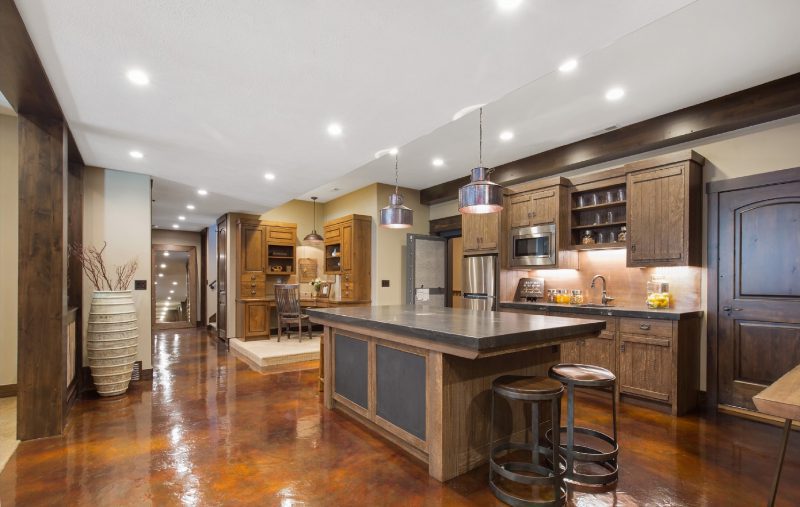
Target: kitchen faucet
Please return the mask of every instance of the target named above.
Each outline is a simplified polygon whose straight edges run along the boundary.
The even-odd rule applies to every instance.
[[[602,280],[602,291],[601,302],[603,306],[607,305],[616,298],[608,296],[607,291],[607,287],[606,280],[604,276],[598,274],[593,277],[591,284],[591,288],[595,288],[595,283],[598,278]]]

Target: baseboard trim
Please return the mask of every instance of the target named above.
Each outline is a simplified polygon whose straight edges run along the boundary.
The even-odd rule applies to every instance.
[[[0,385],[0,398],[13,397],[17,395],[17,384],[10,384],[6,385]]]
[[[153,380],[153,369],[151,368],[149,369],[145,369],[141,370],[140,377],[139,381],[149,381]]]

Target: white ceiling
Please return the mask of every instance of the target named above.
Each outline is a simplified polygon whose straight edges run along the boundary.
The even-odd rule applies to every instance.
[[[374,181],[393,183],[393,163],[389,156],[374,161],[374,152],[392,146],[401,146],[401,186],[422,188],[464,175],[477,163],[477,112],[451,122],[454,112],[473,103],[489,103],[485,112],[485,163],[493,166],[591,135],[610,125],[624,125],[799,71],[800,53],[794,20],[800,18],[800,2],[789,0],[595,0],[565,1],[523,0],[518,10],[503,12],[494,0],[457,0],[389,2],[261,1],[231,2],[62,0],[28,0],[17,3],[87,164],[154,175],[154,223],[167,228],[190,201],[197,206],[181,229],[198,230],[226,211],[262,212],[295,197],[318,194],[322,202]],[[152,84],[140,88],[129,83],[124,74],[135,67],[148,71]],[[613,84],[625,87],[628,95],[617,103],[607,103],[602,95]],[[577,71],[565,76],[554,70],[567,57],[580,58]],[[344,136],[333,140],[324,131],[331,120],[343,124]],[[511,128],[517,136],[509,143],[500,143],[497,134]],[[429,162],[436,155],[446,160],[444,167],[434,169]],[[212,191],[205,199],[195,195],[198,186]],[[127,156],[134,149],[145,153],[140,161]],[[277,176],[272,183],[262,177],[267,170]]]

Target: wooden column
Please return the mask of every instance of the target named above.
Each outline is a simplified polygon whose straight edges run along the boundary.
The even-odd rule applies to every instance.
[[[20,115],[19,120],[19,235],[18,384],[17,437],[21,440],[60,435],[64,426],[67,295],[67,130],[63,121]]]

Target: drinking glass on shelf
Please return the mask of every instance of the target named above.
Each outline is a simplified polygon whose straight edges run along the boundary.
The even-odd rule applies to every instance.
[[[607,211],[607,223],[614,223],[615,221],[615,212],[613,209]]]
[[[595,205],[599,204],[598,194],[594,193],[590,193],[592,194],[588,194],[588,204],[586,205],[592,206],[590,205]]]
[[[626,197],[626,191],[625,187],[620,187],[617,191],[617,200],[620,201],[625,201]]]
[[[614,191],[608,189],[605,193],[605,202],[610,203],[614,202],[617,198]]]
[[[595,214],[594,212],[594,219],[593,223],[594,225],[601,224],[602,222],[602,215],[600,212],[596,212]]]
[[[605,243],[607,238],[607,231],[601,230],[597,232],[597,243],[600,244]]]
[[[586,194],[582,194],[578,196],[578,200],[577,205],[580,208],[587,206],[588,201],[588,197]]]

